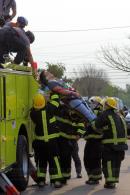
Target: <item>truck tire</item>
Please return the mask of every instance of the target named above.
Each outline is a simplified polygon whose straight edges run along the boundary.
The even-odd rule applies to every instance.
[[[17,159],[16,166],[14,168],[13,173],[14,171],[13,177],[13,181],[12,181],[16,188],[20,191],[22,191],[26,189],[28,184],[29,178],[29,160],[28,149],[28,145],[26,137],[22,135],[19,135],[18,139],[17,148]]]

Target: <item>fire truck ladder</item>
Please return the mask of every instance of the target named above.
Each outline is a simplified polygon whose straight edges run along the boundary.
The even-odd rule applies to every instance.
[[[9,179],[4,173],[0,173],[0,187],[5,194],[8,195],[20,195],[20,193],[15,187]]]

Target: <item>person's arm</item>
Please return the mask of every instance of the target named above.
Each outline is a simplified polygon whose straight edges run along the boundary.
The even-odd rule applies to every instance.
[[[33,58],[30,47],[27,47],[27,54],[30,65],[31,63],[31,65],[33,69],[33,65],[34,61]]]
[[[53,92],[50,96],[50,99],[47,104],[46,108],[48,111],[49,112],[54,115],[57,113],[60,103],[58,102],[60,102],[60,98],[58,94],[54,93]]]
[[[17,27],[17,26],[16,22],[14,22],[8,21],[10,22],[6,22],[4,26],[5,27]]]
[[[84,123],[80,122],[76,124],[76,129],[77,135],[80,135],[78,136],[83,137],[86,131]]]
[[[33,58],[30,47],[27,47],[27,54],[29,62],[31,65],[33,73],[35,79],[37,79],[38,74],[37,69],[37,64],[38,63],[34,62]]]
[[[71,91],[60,86],[55,86],[53,89],[53,91],[63,95],[68,95],[73,96],[80,97],[80,94],[76,92]]]
[[[106,113],[104,112],[98,116],[94,121],[93,120],[91,124],[93,129],[93,130],[99,133],[102,133],[103,131],[104,126],[107,130],[108,126],[108,122],[107,118],[108,118]]]
[[[12,6],[12,15],[10,16],[10,20],[11,20],[16,16],[17,12],[16,4],[15,0],[14,0]]]

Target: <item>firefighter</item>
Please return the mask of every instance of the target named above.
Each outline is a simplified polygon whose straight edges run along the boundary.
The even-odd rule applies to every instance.
[[[5,62],[5,60],[4,56],[9,54],[11,52],[16,53],[16,55],[13,62],[14,64],[18,64],[22,63],[27,54],[29,62],[30,63],[35,74],[37,74],[37,71],[36,64],[33,59],[33,57],[31,51],[30,44],[34,43],[35,37],[33,33],[34,32],[28,31],[24,32],[21,28],[15,27],[2,27],[4,28],[0,29],[0,68],[3,68],[2,64],[6,63]]]
[[[117,106],[117,102],[114,98],[110,97],[105,98],[104,107],[104,111],[98,116],[96,120],[92,122],[92,125],[93,129],[97,132],[101,132],[103,133],[102,142],[103,146],[102,157],[102,166],[105,179],[105,183],[104,187],[107,188],[115,188],[117,183],[119,182],[119,178],[121,163],[125,156],[125,152],[128,148],[127,141],[127,133],[126,124],[124,118],[116,112]]]
[[[77,177],[78,178],[82,178],[81,170],[82,170],[81,160],[79,154],[79,147],[78,143],[79,139],[72,139],[69,141],[72,149],[71,155],[71,159],[73,159],[75,166]],[[73,127],[74,125],[73,130],[75,126],[76,130],[77,134],[78,133],[79,138],[83,138],[84,135],[86,131],[85,126],[85,122],[81,115],[79,114],[80,113],[74,110],[70,110],[70,118],[73,123]]]
[[[15,22],[9,22],[5,23],[4,27],[18,27],[24,30],[24,28],[28,25],[28,21],[25,17],[21,16],[19,16],[18,18],[17,16],[17,21]]]
[[[84,152],[84,164],[86,171],[88,175],[88,179],[86,182],[86,184],[92,185],[95,184],[99,184],[99,180],[103,179],[102,178],[101,160],[101,155],[102,143],[101,145],[102,134],[98,133],[97,133],[93,130],[91,126],[90,125],[87,129],[86,133],[84,137],[86,141]],[[102,102],[102,98],[101,98],[97,96],[93,96],[95,97],[91,97],[89,101],[93,109],[94,113],[98,116],[100,115],[103,109],[103,106],[101,102]]]
[[[69,140],[71,141],[69,142],[71,146],[72,150],[71,157],[73,160],[75,165],[76,175],[77,173],[77,178],[82,178],[81,169],[82,171],[81,160],[79,154],[79,149],[78,140],[74,139],[73,140]]]
[[[56,117],[57,121],[57,125],[59,129],[60,133],[59,144],[60,151],[61,167],[62,172],[63,176],[62,184],[66,184],[68,179],[70,179],[71,175],[71,163],[72,151],[71,140],[75,140],[75,141],[79,140],[80,136],[81,138],[85,131],[85,128],[83,122],[80,122],[80,118],[78,116],[78,121],[75,120],[74,117],[72,119],[72,112],[71,114],[70,109],[67,108],[66,105],[63,105],[59,107],[59,113]]]
[[[59,132],[57,131],[56,124],[56,119],[54,115],[55,115],[59,106],[59,96],[56,94],[51,94],[50,101],[47,102],[42,94],[37,94],[34,96],[33,103],[33,107],[31,110],[30,114],[31,118],[35,125],[35,139],[33,142],[33,146],[35,153],[35,157],[37,169],[37,180],[38,184],[40,187],[45,185],[47,166],[47,164],[49,164],[49,168],[50,182],[56,188],[62,187],[61,182],[62,176],[61,172],[59,155],[59,151],[58,147],[57,140],[59,136]]]
[[[11,21],[16,15],[16,11],[17,13],[16,8],[16,1],[14,0],[1,0],[0,3],[0,19],[1,17],[0,22],[0,26],[2,24],[3,26],[3,21],[6,22],[7,21]],[[11,15],[10,13],[11,10]]]
[[[22,29],[23,33],[21,34],[26,35],[26,33],[24,29],[28,24],[28,22],[26,18],[22,16],[18,16],[20,17],[17,17],[17,21],[15,22],[13,22],[9,21],[11,22],[6,22],[4,26],[3,24],[3,28],[8,27],[15,27],[20,28],[20,32]],[[23,61],[23,65],[26,66],[28,65],[29,60],[29,56],[27,55],[27,51]],[[6,54],[6,57],[9,58],[9,56],[10,55]]]
[[[79,154],[79,149],[78,140],[80,139],[72,139],[69,141],[71,148],[71,159],[73,159],[75,165],[76,175],[77,173],[77,178],[82,178],[81,170],[82,170],[81,160]],[[69,114],[72,122],[76,124],[76,126],[77,130],[81,133],[80,136],[80,138],[82,138],[86,131],[85,126],[85,122],[84,124],[83,117],[82,119],[80,114],[79,116],[79,113],[73,110],[70,110]]]
[[[96,116],[92,111],[91,109],[87,104],[81,97],[79,93],[73,90],[72,91],[68,85],[62,80],[58,80],[49,72],[45,70],[43,70],[40,74],[39,80],[40,80],[41,85],[47,86],[51,91],[56,92],[61,95],[62,99],[64,102],[64,103],[68,105],[73,109],[77,110],[83,116],[85,120],[90,122],[96,118]]]

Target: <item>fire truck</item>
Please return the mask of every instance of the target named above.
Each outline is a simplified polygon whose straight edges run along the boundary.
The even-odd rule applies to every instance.
[[[5,173],[18,190],[21,191],[25,190],[28,184],[29,176],[29,158],[33,152],[32,147],[32,143],[34,131],[33,132],[34,126],[30,119],[29,112],[30,114],[30,108],[32,107],[32,103],[33,95],[37,92],[38,88],[38,84],[35,80],[32,74],[31,68],[23,71],[18,69],[21,66],[17,66],[10,68],[0,69],[0,174]]]

